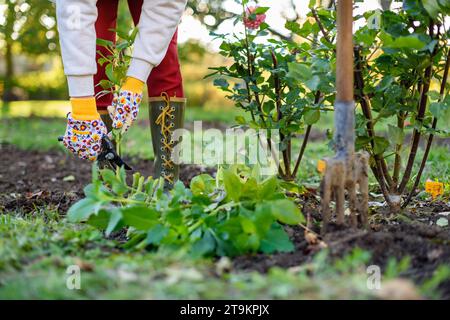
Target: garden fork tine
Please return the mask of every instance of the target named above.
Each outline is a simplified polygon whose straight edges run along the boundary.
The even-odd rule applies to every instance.
[[[345,223],[345,190],[348,194],[351,219],[351,225],[355,228],[358,224],[358,213],[363,224],[367,224],[368,198],[367,170],[369,157],[366,152],[355,154],[355,124],[354,113],[355,105],[354,101],[353,48],[353,0],[340,0],[337,5],[338,17],[337,62],[337,69],[336,84],[337,92],[335,106],[335,142],[336,156],[332,159],[328,159],[324,178],[321,185],[323,225],[323,232],[325,232],[333,214],[330,209],[330,202],[334,200],[336,204],[336,222],[341,225]],[[357,184],[363,196],[359,204],[357,198]]]

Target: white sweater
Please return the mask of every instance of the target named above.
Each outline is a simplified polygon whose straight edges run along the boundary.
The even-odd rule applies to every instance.
[[[95,23],[97,19],[97,13],[96,0],[56,0],[56,9],[62,56],[65,73],[68,79],[70,97],[93,96],[94,90],[93,75],[97,73],[96,58],[96,38]],[[175,32],[185,8],[187,0],[144,0],[132,60],[127,75],[146,82],[152,69],[161,63],[166,53],[171,40]]]

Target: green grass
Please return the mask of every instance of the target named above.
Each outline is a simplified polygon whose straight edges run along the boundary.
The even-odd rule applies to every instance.
[[[332,262],[327,258],[325,250],[309,264],[295,271],[288,271],[275,268],[266,274],[239,271],[221,272],[220,264],[230,265],[229,261],[196,260],[188,259],[183,253],[145,252],[123,252],[115,241],[105,239],[102,233],[88,226],[69,224],[59,213],[47,208],[36,208],[32,213],[2,212],[0,207],[0,299],[117,299],[121,298],[136,299],[309,299],[361,299],[374,297],[374,293],[366,288],[367,275],[365,269],[370,257],[369,253],[359,250],[340,260]],[[68,106],[57,102],[21,102],[11,104],[9,113],[0,117],[0,143],[11,143],[23,149],[46,150],[64,150],[55,138],[64,133],[65,127],[64,115]],[[318,186],[320,178],[316,171],[317,160],[333,154],[324,140],[310,144],[306,152],[299,177],[300,181]],[[125,142],[125,151],[127,155],[145,158],[152,158],[149,129],[141,126],[132,126]],[[446,180],[450,173],[447,147],[434,147],[423,178]],[[197,120],[214,121],[232,124],[236,115],[240,115],[240,111],[207,111],[197,108],[188,108],[186,117],[188,122]],[[67,267],[75,264],[81,266],[81,290],[70,290],[66,287]],[[332,116],[325,115],[317,127],[324,131],[332,125]],[[437,280],[430,280],[422,293],[429,295],[435,290]],[[147,113],[144,107],[139,118],[144,120]],[[397,273],[390,271],[388,277],[396,277]],[[294,147],[298,148],[300,142],[295,140]],[[30,108],[33,112],[23,111],[22,108]]]
[[[376,298],[379,292],[368,289],[366,269],[371,259],[370,253],[357,248],[341,259],[331,261],[326,250],[321,251],[310,263],[288,270],[273,267],[267,274],[240,271],[233,268],[231,260],[224,258],[215,262],[211,259],[194,260],[179,252],[152,252],[144,251],[124,252],[114,241],[105,239],[100,232],[86,225],[74,225],[69,223],[56,212],[43,208],[25,216],[12,213],[0,216],[0,299],[243,299],[367,299]],[[442,267],[431,278],[418,288],[420,293],[427,297],[439,298],[437,287],[441,282],[449,277],[450,268]],[[382,277],[383,284],[398,277],[409,269],[409,261],[406,257],[403,261],[391,260]],[[80,273],[80,290],[72,290],[67,287],[67,282],[71,283],[68,267],[78,266]]]
[[[0,101],[0,118],[36,117],[59,118],[64,118],[70,110],[70,101],[20,101],[12,102],[7,104]],[[233,123],[236,116],[243,115],[243,111],[238,110],[234,108],[228,108],[225,110],[218,108],[211,109],[206,111],[199,107],[188,105],[186,111],[186,121],[218,121],[226,123]],[[146,103],[144,102],[139,115],[139,119],[144,119],[148,115]]]
[[[64,118],[70,110],[70,106],[68,102],[64,101],[20,101],[11,103],[7,106],[0,106],[0,143],[8,143],[13,144],[23,149],[40,150],[46,151],[52,149],[64,150],[60,143],[58,143],[57,138],[64,134],[66,125]],[[124,140],[124,150],[129,156],[149,159],[153,159],[153,152],[151,146],[151,142],[150,130],[143,127],[134,125],[130,130]],[[236,116],[243,114],[240,110],[230,109],[225,110],[215,109],[206,111],[197,107],[188,107],[186,110],[186,122],[200,121],[219,122],[232,125]],[[144,105],[141,109],[138,120],[144,120],[148,119],[148,108]],[[141,146],[148,146],[144,148]]]
[[[15,102],[10,105],[10,114],[0,117],[0,143],[8,143],[13,144],[23,149],[29,149],[45,151],[53,149],[65,151],[56,138],[64,133],[66,124],[61,114],[65,114],[66,110],[58,115],[49,113],[61,102]],[[301,169],[298,177],[300,181],[316,185],[321,181],[316,169],[318,160],[332,155],[333,151],[328,148],[328,141],[317,141],[309,144],[305,154]],[[123,151],[127,156],[145,159],[153,159],[153,153],[151,142],[150,130],[142,126],[134,125],[125,137],[123,144]],[[421,181],[422,185],[428,179],[437,179],[443,182],[447,182],[450,175],[450,165],[448,161],[448,148],[434,145]],[[220,122],[231,126],[234,122],[235,117],[242,114],[240,110],[229,109],[225,111],[215,110],[206,111],[200,108],[188,108],[186,114],[186,122],[201,121]],[[332,127],[332,114],[325,114],[317,125],[315,130],[319,130],[323,132]],[[43,118],[37,116],[27,117],[28,111],[23,116],[15,109],[32,108],[34,115],[39,114],[47,117]],[[144,105],[139,115],[139,120],[145,120],[147,116],[147,109]],[[419,149],[419,154],[413,172],[417,172],[423,151]],[[295,155],[300,146],[301,139],[295,139],[293,145]],[[372,174],[370,180],[375,188],[376,182]],[[63,109],[69,107],[62,102]],[[408,157],[405,152],[403,158]],[[49,114],[53,118],[47,118]]]
[[[314,262],[295,272],[289,272],[275,268],[267,274],[260,274],[256,272],[240,272],[231,268],[231,272],[221,272],[226,270],[220,266],[232,266],[228,260],[213,261],[188,259],[181,253],[121,252],[113,241],[104,239],[101,233],[88,226],[73,225],[60,218],[56,212],[42,210],[26,216],[16,215],[0,215],[0,299],[348,299],[361,299],[373,297],[374,292],[367,289],[366,284],[367,275],[365,270],[371,254],[357,249],[350,256],[332,263],[327,259],[325,251],[315,258]],[[67,268],[73,265],[79,265],[81,272],[81,290],[69,290],[66,285],[68,277]]]

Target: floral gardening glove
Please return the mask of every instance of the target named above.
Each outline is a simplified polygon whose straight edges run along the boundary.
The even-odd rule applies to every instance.
[[[142,92],[144,83],[141,81],[134,78],[129,77],[126,81],[119,94],[114,97],[112,105],[108,109],[109,115],[113,121],[112,125],[114,129],[120,130],[121,133],[125,133],[129,129],[132,124],[137,118],[140,105],[142,101]]]
[[[91,99],[72,99],[72,113],[68,113],[67,127],[66,132],[63,138],[63,143],[65,147],[79,158],[94,161],[96,161],[102,150],[102,137],[107,134],[107,129],[96,110],[94,97]],[[94,103],[93,108],[92,107],[92,102]]]

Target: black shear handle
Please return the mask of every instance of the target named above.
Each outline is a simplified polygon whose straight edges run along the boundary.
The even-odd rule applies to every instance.
[[[115,167],[117,166],[120,167],[122,166],[128,171],[134,170],[127,163],[123,161],[121,157],[117,154],[115,150],[114,145],[108,137],[107,135],[104,135],[102,139],[102,147],[103,151],[102,152],[99,156],[99,160],[106,161],[108,161],[111,165]],[[59,136],[58,139],[59,142],[63,142],[64,138],[63,136]]]

